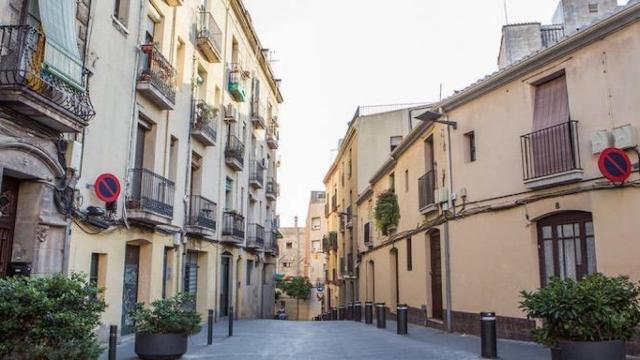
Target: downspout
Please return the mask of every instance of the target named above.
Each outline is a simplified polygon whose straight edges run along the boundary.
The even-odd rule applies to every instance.
[[[446,300],[446,315],[447,323],[446,322],[447,332],[452,333],[452,300],[451,269],[450,240],[449,219],[445,210],[444,214],[445,218],[444,229],[445,255],[445,274],[446,278],[445,282]],[[451,132],[450,127],[452,126],[447,125],[447,146],[448,168],[449,173],[448,180],[449,193],[448,200],[448,209],[452,211],[452,217],[455,218],[455,210],[453,206],[452,193],[453,186],[452,173],[452,162],[451,139]]]

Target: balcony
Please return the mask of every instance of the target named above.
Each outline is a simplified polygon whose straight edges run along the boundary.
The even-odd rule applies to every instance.
[[[364,229],[363,233],[364,241],[364,245],[368,248],[372,248],[373,246],[373,233],[372,224],[369,222],[364,224]]]
[[[243,75],[244,77],[244,72],[238,64],[232,64],[231,69],[229,76],[228,90],[235,101],[240,102],[244,102],[246,99],[246,88],[245,90]]]
[[[216,203],[204,197],[197,195],[190,196],[189,209],[189,213],[187,218],[185,230],[186,230],[187,234],[194,236],[207,237],[212,237],[215,235],[216,225],[216,219],[217,207]]]
[[[223,215],[222,238],[222,242],[239,243],[243,243],[245,234],[244,223],[244,217],[240,214],[234,211],[226,210]]]
[[[266,132],[266,138],[267,146],[272,150],[278,149],[279,135],[278,127],[272,122],[268,128]]]
[[[279,194],[279,186],[277,182],[276,183],[274,179],[270,179],[267,183],[266,188],[265,195],[268,200],[272,201],[276,201],[277,198]]]
[[[176,71],[170,63],[153,44],[141,44],[142,58],[142,63],[136,87],[138,91],[162,110],[174,110],[176,93],[175,86],[175,79]]]
[[[328,235],[323,236],[323,252],[328,253],[331,251],[337,251],[338,246],[337,241],[337,232],[332,231],[328,233]]]
[[[419,199],[419,209],[420,213],[425,214],[437,210],[435,198],[435,170],[431,170],[418,179]]]
[[[265,230],[263,226],[258,224],[248,224],[247,248],[254,249],[260,249],[264,248],[265,242]]]
[[[44,68],[44,51],[46,40],[44,35],[29,25],[19,26],[0,26],[0,103],[16,112],[57,131],[64,132],[80,132],[95,114],[88,91],[88,80],[90,73],[79,64],[73,64],[81,81],[80,87],[76,84],[72,85],[58,76],[52,74]]]
[[[137,168],[129,170],[129,182],[131,185],[131,193],[127,199],[127,213],[128,219],[155,225],[160,224],[168,224],[173,217],[173,210],[175,187],[173,182],[149,170]]]
[[[197,46],[199,50],[206,59],[208,61],[212,63],[217,63],[221,62],[222,36],[222,32],[210,12],[202,11],[199,14],[199,21],[196,41],[197,39]]]
[[[203,100],[197,100],[196,103],[192,122],[191,135],[205,146],[214,146],[217,138],[217,129],[219,109],[213,107],[209,105]]]
[[[251,121],[253,126],[257,129],[265,129],[265,121],[264,117],[266,113],[266,110],[264,105],[260,103],[259,98],[252,99],[251,108]]]
[[[526,186],[531,189],[537,189],[582,180],[584,175],[581,167],[578,140],[578,121],[569,121],[568,122],[543,129],[521,136],[521,145],[523,168],[523,179]]]
[[[239,138],[233,135],[230,135],[227,140],[227,143],[225,149],[225,162],[228,166],[236,171],[241,171],[244,166],[244,153],[245,149],[244,145]]]
[[[250,166],[249,185],[255,189],[261,189],[264,185],[264,172],[265,168],[264,168],[262,160],[252,160]]]
[[[351,206],[347,207],[345,215],[345,220],[344,218],[346,228],[352,228],[353,226],[353,219],[352,206],[350,205]]]

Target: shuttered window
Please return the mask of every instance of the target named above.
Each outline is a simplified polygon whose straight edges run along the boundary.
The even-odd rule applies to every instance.
[[[535,93],[534,115],[533,126],[534,131],[565,123],[569,120],[569,107],[566,80],[566,76],[563,74],[558,77],[540,84],[536,86]]]

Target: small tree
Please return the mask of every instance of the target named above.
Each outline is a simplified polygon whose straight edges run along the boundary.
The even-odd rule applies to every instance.
[[[390,190],[385,192],[384,192],[379,195],[375,206],[374,213],[377,227],[384,235],[388,235],[388,230],[390,226],[397,226],[400,219],[400,211],[396,194]]]
[[[296,319],[299,319],[299,300],[307,300],[311,292],[311,289],[313,286],[307,278],[299,277],[293,277],[283,281],[281,287],[287,295],[291,297],[296,299]]]

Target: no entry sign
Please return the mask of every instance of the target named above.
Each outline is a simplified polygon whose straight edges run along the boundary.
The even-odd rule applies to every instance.
[[[600,155],[598,165],[601,173],[608,179],[613,182],[621,183],[628,179],[632,171],[632,167],[631,162],[627,154],[623,150],[616,148],[606,148]]]
[[[94,186],[94,190],[98,198],[103,201],[109,203],[117,200],[120,194],[121,188],[120,182],[118,178],[114,175],[109,173],[104,173],[99,176],[96,180]]]

